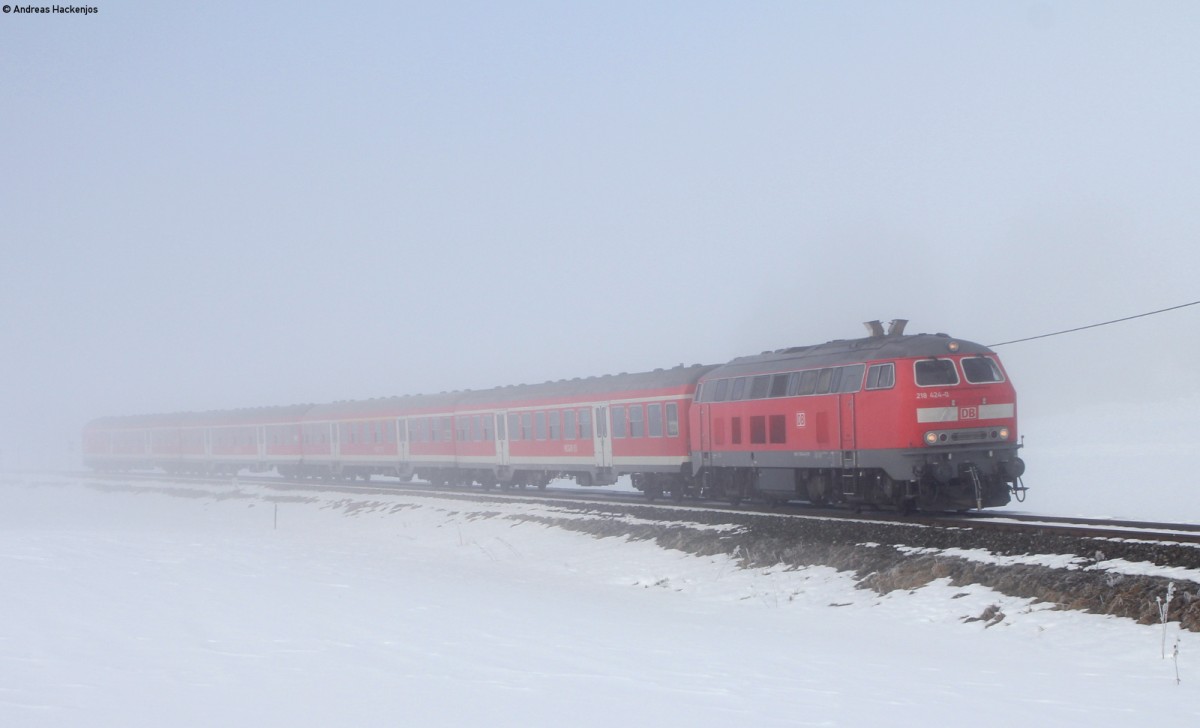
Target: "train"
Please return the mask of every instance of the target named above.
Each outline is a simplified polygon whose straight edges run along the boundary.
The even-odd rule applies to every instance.
[[[750,498],[777,505],[788,501],[901,511],[961,511],[1003,506],[1025,494],[1015,390],[998,356],[989,347],[943,334],[904,334],[906,320],[896,319],[885,329],[880,321],[867,322],[868,336],[743,356],[720,365],[696,365],[484,389],[328,403],[167,414],[103,417],[87,423],[82,437],[84,465],[98,471],[160,469],[170,473],[227,474],[275,471],[284,477],[344,480],[389,476],[447,484],[545,488],[554,478],[572,479],[581,486],[610,486],[624,476],[650,499],[722,499],[736,505]]]

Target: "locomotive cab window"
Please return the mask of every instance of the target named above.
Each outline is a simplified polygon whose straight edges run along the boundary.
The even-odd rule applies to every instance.
[[[893,388],[895,377],[893,363],[872,365],[869,370],[867,376],[866,389],[871,390]]]
[[[841,383],[838,389],[839,392],[846,393],[858,392],[861,388],[865,366],[864,364],[856,364],[841,368]]]
[[[952,360],[946,359],[927,359],[914,362],[916,385],[921,386],[943,386],[956,385],[959,381],[957,371]]]
[[[991,358],[981,357],[966,357],[961,360],[962,369],[967,381],[973,384],[1002,382],[1003,377],[996,363]]]

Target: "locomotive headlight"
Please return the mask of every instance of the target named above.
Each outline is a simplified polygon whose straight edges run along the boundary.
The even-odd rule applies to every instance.
[[[1001,427],[999,431],[999,435],[1000,439],[1004,440],[1008,440],[1010,435],[1009,428],[1005,427]]]
[[[949,351],[953,352],[957,352],[960,346],[958,341],[950,341],[947,345]]]
[[[933,445],[937,443],[938,439],[938,433],[931,431],[925,434],[924,438],[927,445]]]

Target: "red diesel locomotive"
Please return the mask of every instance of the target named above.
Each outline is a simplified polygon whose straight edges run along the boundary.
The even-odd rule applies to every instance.
[[[898,319],[886,335],[878,322],[868,323],[871,336],[738,358],[721,366],[695,366],[463,392],[221,412],[104,418],[88,423],[84,433],[84,464],[97,469],[161,468],[171,472],[228,473],[275,470],[286,477],[369,478],[373,475],[419,476],[434,483],[546,486],[554,477],[572,478],[582,485],[608,485],[624,474],[648,497],[793,500],[910,510],[958,510],[1005,505],[1013,493],[1022,494],[1015,392],[996,354],[984,346],[938,334],[905,335]]]

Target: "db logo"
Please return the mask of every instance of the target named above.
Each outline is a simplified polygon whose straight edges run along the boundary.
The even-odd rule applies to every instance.
[[[3,8],[3,12],[7,14],[11,12],[11,6],[9,5],[4,5]]]
[[[961,407],[959,410],[959,420],[977,420],[979,415],[977,407]]]

